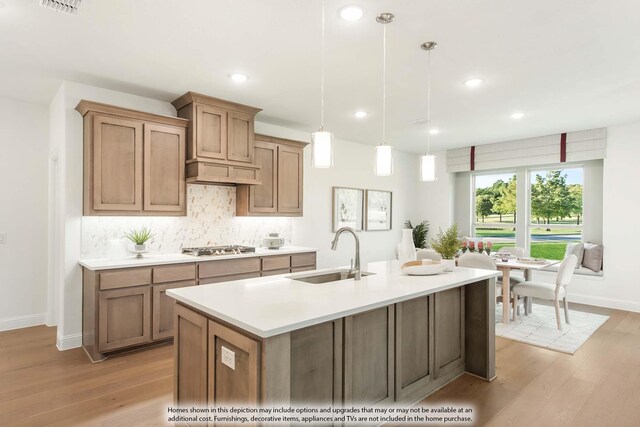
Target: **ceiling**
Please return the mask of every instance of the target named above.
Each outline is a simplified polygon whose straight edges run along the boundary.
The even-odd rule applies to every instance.
[[[536,1],[486,0],[377,1],[361,0],[326,0],[326,102],[325,125],[337,138],[375,145],[381,143],[382,65],[382,26],[374,21],[378,12],[393,12],[397,19],[387,26],[387,142],[402,151],[423,152],[426,145],[426,53],[418,47],[423,41],[436,40],[439,46],[432,54],[432,122],[441,132],[431,138],[433,150],[472,145],[631,122],[640,119],[640,2],[625,0],[540,0]],[[169,101],[190,90],[263,108],[258,120],[311,132],[320,127],[320,0],[84,0],[78,15],[69,16],[39,7],[39,0],[2,0],[0,10],[0,95],[47,104],[63,78]],[[342,6],[357,4],[365,10],[362,20],[346,23],[337,15]],[[471,77],[481,77],[486,83],[473,91],[462,83]],[[228,78],[235,71],[250,76],[244,84],[237,84]],[[359,121],[352,114],[361,108],[370,114]],[[526,113],[520,121],[509,118],[514,110]]]

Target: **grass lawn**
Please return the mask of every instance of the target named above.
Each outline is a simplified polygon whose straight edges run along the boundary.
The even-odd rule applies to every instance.
[[[530,256],[536,258],[542,258],[554,260],[562,260],[564,257],[566,246],[567,243],[553,243],[537,242],[531,244],[531,251]],[[493,245],[492,251],[497,252],[500,248],[505,247],[513,247],[515,244],[497,244],[497,243]]]

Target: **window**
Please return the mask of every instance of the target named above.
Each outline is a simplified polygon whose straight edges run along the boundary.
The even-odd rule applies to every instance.
[[[473,235],[478,239],[493,242],[493,252],[505,246],[518,246],[528,249],[529,256],[557,260],[563,259],[567,243],[583,241],[583,189],[585,168],[575,167],[546,169],[540,168],[533,169],[521,168],[513,172],[505,172],[473,175]],[[517,215],[517,206],[527,210],[525,214]],[[520,194],[518,190],[518,178],[529,183],[520,186]]]
[[[529,171],[530,189],[530,220],[528,225],[530,248],[530,256],[558,260],[563,259],[567,243],[582,241],[583,204],[582,199],[583,191],[584,173],[582,168],[573,168],[569,169],[537,170]]]
[[[517,178],[515,173],[501,173],[497,174],[474,175],[475,218],[473,232],[474,236],[493,243],[493,252],[504,246],[515,246],[516,240],[516,214]]]

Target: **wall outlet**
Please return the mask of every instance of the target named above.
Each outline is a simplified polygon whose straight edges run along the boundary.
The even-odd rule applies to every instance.
[[[5,233],[0,233],[0,244],[6,244],[7,242],[7,234]]]
[[[235,370],[235,353],[227,348],[223,346],[221,346],[221,358],[222,364],[227,366],[233,370]]]

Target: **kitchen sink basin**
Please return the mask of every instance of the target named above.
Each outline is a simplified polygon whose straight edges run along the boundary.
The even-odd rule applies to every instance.
[[[287,276],[287,278],[294,280],[301,281],[313,284],[318,284],[332,282],[349,279],[353,279],[355,277],[355,273],[351,273],[346,269],[344,270],[339,270],[310,275],[300,276]],[[370,272],[361,272],[361,276],[367,276],[375,274]]]

